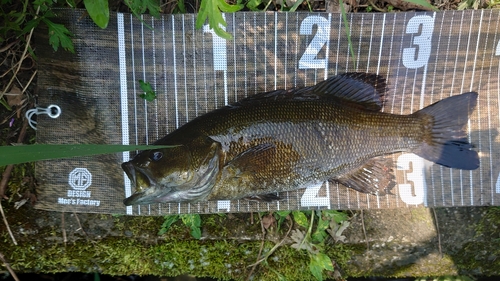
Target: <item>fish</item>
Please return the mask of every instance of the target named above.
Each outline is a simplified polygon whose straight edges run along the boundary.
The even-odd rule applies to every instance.
[[[270,202],[281,199],[278,192],[297,190],[328,181],[340,184],[359,192],[376,195],[390,194],[395,180],[389,155],[400,152],[413,153],[427,160],[449,168],[468,170],[478,169],[480,162],[478,153],[468,139],[466,125],[477,104],[478,92],[468,92],[446,98],[408,115],[389,114],[382,110],[387,98],[388,87],[384,76],[371,73],[345,73],[333,76],[313,86],[276,90],[257,94],[202,115],[181,126],[153,144],[160,145],[172,145],[173,147],[143,151],[139,153],[130,161],[122,163],[122,167],[137,191],[123,201],[126,206],[157,203],[190,202],[243,199]]]

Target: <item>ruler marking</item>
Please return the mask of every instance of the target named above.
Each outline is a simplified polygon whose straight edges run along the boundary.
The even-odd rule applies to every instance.
[[[152,52],[153,70],[153,84],[156,89],[157,82],[156,79],[156,60],[155,55],[156,57],[155,38],[154,19],[155,18],[151,17],[151,26],[153,27],[151,31]],[[158,106],[156,98],[154,101],[154,110],[155,110],[154,114],[155,120],[154,119],[155,127],[154,129],[156,134],[155,138],[159,140],[159,135],[158,130],[159,126],[158,121]],[[148,205],[148,215],[151,215],[151,205]]]
[[[453,76],[451,77],[456,77],[456,70],[458,62],[458,57],[459,51],[458,49],[460,45],[461,37],[461,33],[459,33],[458,36],[458,40],[456,45],[457,49],[455,53],[455,63],[453,71]],[[449,168],[450,178],[450,186],[451,190],[452,206],[455,206],[454,190],[453,186],[454,186],[453,174],[453,170]],[[460,29],[458,30],[462,30],[463,16],[463,12],[462,14],[462,18],[460,24]],[[451,88],[453,91],[455,79],[452,79],[452,83]],[[463,195],[463,190],[461,185],[460,187],[461,191],[461,198],[463,198],[462,193]],[[450,92],[450,96],[452,96],[454,92]],[[453,11],[453,16],[455,13],[455,11]],[[450,37],[451,35],[451,28],[450,30]]]
[[[469,52],[471,36],[473,23],[474,16],[474,12],[472,12],[471,15],[471,20],[469,28],[469,32],[467,41],[467,45],[465,57],[463,76],[460,93],[463,93],[464,89],[465,81],[465,75],[467,67],[468,59],[468,52]],[[467,129],[468,135],[468,141],[471,142],[470,130],[471,126],[470,119],[469,117],[467,124],[468,123]],[[463,190],[464,186],[463,185],[463,172],[464,171],[460,170],[460,182]],[[471,194],[470,195],[470,199],[472,203],[473,201],[473,194],[472,185],[471,183],[470,190]],[[472,171],[469,171],[470,175],[470,179],[472,180]],[[463,196],[462,197],[462,205],[466,204],[465,203]],[[471,80],[471,85],[473,82],[474,78],[472,75]],[[462,15],[462,19],[463,21],[464,14],[463,12]]]
[[[431,183],[433,187],[432,191],[433,197],[433,206],[436,206],[437,204],[436,191],[435,174],[433,169],[429,169],[431,178]],[[442,38],[441,34],[445,16],[441,13],[441,20],[440,29],[438,34],[438,38],[436,54],[440,54],[441,42],[441,38]],[[435,87],[437,72],[437,67],[434,67],[434,72],[432,82],[430,100],[430,104],[433,104],[434,95]],[[438,59],[439,55],[435,56],[435,64],[438,64]]]
[[[296,45],[295,43],[295,63],[297,66],[298,62],[298,44],[300,36],[296,35],[297,41],[298,41]],[[294,87],[297,87],[297,67],[295,67],[294,70]],[[296,30],[296,34],[299,34],[298,19],[298,13],[295,13],[296,18],[295,19]]]
[[[156,74],[157,70],[156,69],[156,53],[155,40],[154,17],[151,17],[151,25],[153,28],[151,32],[152,42],[152,51],[153,69],[153,73],[154,73],[153,78],[153,82],[155,89],[157,84]],[[154,102],[155,114],[155,118],[154,123],[155,121],[155,127],[156,139],[159,139],[159,135],[158,128],[159,130],[158,113],[157,115],[158,109],[158,102],[155,98]]]
[[[347,54],[345,54],[346,58],[346,72],[348,72],[349,68],[349,60],[351,55],[350,52],[350,48],[346,48]],[[348,31],[349,37],[352,33],[351,31],[352,23],[352,17],[353,17],[352,13],[350,13],[349,24]]]
[[[325,63],[324,80],[326,80],[328,79],[328,74],[329,56],[330,46],[331,28],[330,29],[332,22],[331,16],[331,13],[328,13],[328,39],[326,43]]]
[[[246,28],[246,13],[243,13],[243,28],[244,52],[243,50],[244,56],[244,77],[245,77],[244,81],[244,85],[245,97],[249,96],[248,95],[247,90],[248,89],[247,84],[247,47]]]
[[[176,124],[176,128],[180,127],[179,126],[179,117],[178,98],[177,77],[177,70],[176,57],[175,30],[175,26],[174,17],[175,16],[171,15],[172,31],[172,45],[173,65],[174,76],[173,74],[174,82],[173,81],[174,86],[174,100],[175,106]]]
[[[480,38],[483,18],[483,14],[484,10],[481,10],[480,15],[478,31],[476,46],[476,50],[474,56],[472,72],[470,90],[471,92],[473,89],[474,79],[475,75],[475,71],[477,60],[477,54],[479,47]],[[478,122],[477,120],[478,134],[478,150],[482,152],[482,148],[481,125],[481,117],[480,119],[481,106],[477,106]],[[470,183],[471,201],[471,206],[473,206],[474,202],[473,178],[472,169],[469,172]],[[482,203],[483,178],[482,177],[482,166],[480,165],[479,169],[480,193],[479,191],[480,196],[480,200]],[[469,122],[468,133],[469,141],[471,144],[471,123],[469,117],[468,124]],[[472,27],[473,18],[471,15],[471,29]],[[480,88],[480,82],[478,86]],[[477,12],[474,11],[473,14]],[[481,78],[478,80],[481,81]],[[485,44],[486,47],[486,41]],[[481,74],[482,76],[482,71]]]
[[[384,13],[383,18],[382,36],[381,41],[381,45],[379,53],[379,57],[378,70],[380,67],[380,56],[382,53],[383,44],[383,39],[385,36],[385,31],[386,13]],[[392,31],[390,31],[391,40],[389,46],[389,57],[393,56],[392,55],[393,45],[393,39],[395,31],[395,20],[393,20],[392,29]],[[391,59],[388,59],[386,76],[388,76],[391,70]],[[390,203],[389,196],[386,196],[386,203],[387,207],[390,207]],[[399,198],[396,198],[396,205],[400,204],[399,203]],[[385,112],[386,109],[385,106],[381,110]],[[392,157],[394,163],[396,163],[394,160],[394,156],[390,156]],[[394,96],[396,95],[393,95],[393,103],[394,101]]]
[[[496,184],[494,181],[494,176],[491,176],[490,175],[491,187],[491,205],[495,205],[495,202],[494,197],[495,199]],[[493,138],[490,130],[490,153],[489,158],[491,175],[492,174],[494,175],[493,164],[493,154],[492,143]],[[494,36],[493,43],[493,48],[496,48],[495,43],[496,45],[497,39],[498,29],[499,19],[500,18],[496,17],[496,23]],[[487,73],[489,74],[488,78],[492,77],[491,76],[491,71],[493,67],[493,60],[498,61],[498,59],[495,59],[495,55],[496,56],[495,52],[492,52],[490,63],[490,71]],[[492,112],[489,108],[488,112],[489,112],[488,116],[490,121],[491,113]],[[489,93],[490,91],[490,83],[487,83],[488,91]],[[493,10],[490,10],[490,18],[491,20],[491,15],[493,12]],[[499,105],[499,99],[497,99],[497,108]],[[498,87],[498,82],[499,80],[497,80],[497,89]],[[489,101],[489,94],[488,96],[488,103]],[[496,74],[500,76],[500,73]],[[498,113],[499,117],[500,119],[500,113],[499,115]],[[499,79],[500,77],[496,78]],[[498,90],[497,93],[498,95]]]
[[[361,17],[361,21],[359,35],[358,50],[356,59],[355,70],[358,71],[360,60],[360,55],[362,43],[363,33],[364,19],[364,15],[362,12]]]
[[[253,33],[254,51],[254,94],[258,94],[257,79],[257,42],[256,44],[257,38],[257,30],[256,17],[256,13],[253,13]]]
[[[397,14],[394,14],[392,29],[391,36],[391,40],[389,46],[389,58],[392,57],[392,53],[394,44],[394,40],[395,26],[396,18]],[[390,114],[394,112],[395,96],[397,95],[392,95],[392,98]],[[388,62],[388,67],[390,67],[391,63],[391,59],[389,59]],[[389,75],[389,72],[386,74]],[[384,110],[385,112],[385,108],[384,106]],[[397,79],[396,82],[397,84]],[[384,15],[385,17],[385,14]]]
[[[195,44],[196,40],[190,40],[192,41],[192,45],[193,65],[193,77],[194,95],[195,107],[194,105],[195,111],[195,117],[199,116],[198,107],[199,107],[198,103],[198,99],[197,80],[197,74],[196,69],[197,71],[196,62],[196,48]],[[195,17],[191,16],[192,32],[193,36],[195,36],[195,23],[194,18]]]
[[[233,44],[233,57],[234,77],[234,100],[237,100],[237,88],[238,90],[237,83],[237,72],[236,53],[236,37],[237,37],[235,21],[235,14],[237,13],[232,13],[233,23],[232,21],[234,35]],[[239,199],[238,201],[238,209],[239,207]]]
[[[189,116],[188,97],[187,79],[186,52],[186,48],[185,33],[186,35],[185,26],[185,15],[183,14],[181,15],[182,21],[182,32],[183,52],[183,63],[184,81],[185,101],[186,122],[190,120]]]
[[[264,13],[264,91],[267,92],[267,13]],[[255,22],[255,14],[254,16],[254,24]],[[276,84],[276,79],[274,84],[275,86]],[[257,50],[254,51],[257,52]]]
[[[335,63],[335,75],[339,74],[338,73],[339,58],[340,48],[342,24],[342,16],[340,15],[338,15],[339,19],[339,26],[337,30],[338,36],[337,41],[337,45],[336,62],[338,63]]]
[[[277,44],[278,40],[277,33],[277,24],[278,26],[277,19],[277,14],[276,12],[272,13],[274,14],[274,62],[275,60],[274,69],[274,90],[277,90],[277,64],[278,66],[277,57]],[[286,74],[286,71],[285,72]]]
[[[380,74],[380,68],[381,58],[383,46],[384,39],[385,27],[386,14],[384,12],[383,16],[382,25],[381,35],[379,52],[377,66],[376,74]],[[373,31],[373,25],[372,27],[372,33]],[[374,22],[371,23],[374,24]],[[374,14],[373,16],[375,16]],[[389,67],[388,68],[389,70]]]
[[[120,92],[121,113],[121,117],[122,145],[129,145],[129,126],[128,97],[127,78],[126,57],[126,53],[124,25],[124,15],[118,12],[117,17],[118,40],[119,62]],[[125,197],[131,196],[131,183],[126,173],[123,172],[124,181]],[[130,155],[128,151],[122,153],[122,159],[124,163],[130,160]],[[126,206],[126,214],[132,215],[132,210],[131,206]]]
[[[374,22],[375,14],[372,14],[372,18],[371,27],[369,47],[367,63],[366,72],[370,72],[369,69],[371,59],[372,43],[374,28]],[[377,70],[377,75],[378,73],[378,68]]]
[[[203,75],[204,95],[203,99],[204,103],[204,113],[208,112],[209,111],[208,104],[208,98],[207,79],[207,72],[205,71],[203,71]],[[206,66],[206,49],[205,44],[206,36],[206,32],[201,32],[202,40],[202,47],[203,53],[202,51],[203,63],[203,70],[207,69]]]
[[[145,58],[144,35],[144,26],[143,22],[144,18],[142,14],[141,17],[141,42],[142,62],[142,66],[143,80],[146,81],[145,62]],[[147,101],[143,100],[145,120],[144,124],[146,144],[149,144],[149,137],[148,130],[149,132],[148,125],[148,114],[147,116],[148,108]]]
[[[165,20],[166,19],[162,18],[162,30],[163,50],[163,66],[164,64],[163,71],[164,77],[167,77],[167,71],[166,46],[166,40],[165,33],[166,35],[165,24]],[[167,81],[164,81],[164,94],[165,92],[164,98],[165,104],[168,104],[168,97],[167,93],[169,92],[167,86]],[[165,112],[166,124],[169,124],[169,111],[167,106],[165,106]]]
[[[439,166],[441,183],[442,197],[442,202],[443,206],[446,206],[445,198],[446,198],[445,194],[444,175],[444,168],[441,166]],[[451,39],[451,29],[449,29],[448,32],[448,40],[446,49],[445,62],[448,62],[449,60],[450,45]],[[444,66],[442,82],[442,87],[440,88],[444,89],[447,70],[447,63],[445,63]],[[454,18],[454,12],[452,12],[450,23],[451,24],[453,24]],[[441,91],[440,98],[440,100],[444,99],[444,91]],[[453,188],[451,191],[451,198],[453,202]],[[451,176],[451,171],[450,174]]]

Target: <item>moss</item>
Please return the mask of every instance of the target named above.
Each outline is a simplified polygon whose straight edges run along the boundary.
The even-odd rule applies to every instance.
[[[92,242],[81,240],[66,245],[62,244],[54,244],[48,245],[43,241],[33,241],[32,245],[14,246],[8,242],[8,238],[4,233],[2,238],[7,246],[4,252],[9,253],[6,258],[12,262],[12,267],[19,272],[42,272],[51,273],[68,271],[97,272],[114,275],[134,274],[143,275],[148,274],[166,276],[174,276],[187,273],[197,276],[208,276],[225,280],[232,279],[238,280],[245,279],[251,269],[247,266],[255,262],[261,241],[240,243],[233,241],[208,241],[186,240],[180,241],[171,239],[155,244],[148,244],[135,239],[115,238],[107,238],[97,242]],[[289,247],[285,246],[278,249],[268,260],[268,266],[262,265],[254,273],[254,278],[260,280],[275,280],[276,276],[273,270],[278,272],[286,278],[292,280],[313,280],[313,276],[309,273],[308,266],[309,259],[307,255]],[[265,242],[264,252],[269,251],[275,243]]]
[[[476,234],[473,240],[465,244],[453,257],[456,264],[460,271],[462,272],[485,275],[498,275],[500,267],[500,207],[489,207],[486,211],[486,213],[475,227]]]

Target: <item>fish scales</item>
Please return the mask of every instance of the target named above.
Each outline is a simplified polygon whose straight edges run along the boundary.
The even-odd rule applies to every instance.
[[[385,90],[385,82],[382,77],[372,74],[349,73],[333,77],[315,86],[288,90],[280,90],[257,95],[198,117],[161,139],[155,144],[178,145],[182,148],[144,151],[122,166],[136,186],[137,192],[125,200],[126,205],[160,202],[193,202],[207,200],[240,199],[244,198],[264,200],[277,199],[266,195],[278,192],[294,190],[330,180],[365,193],[382,194],[388,192],[393,184],[392,166],[383,156],[397,152],[414,152],[425,158],[445,166],[466,169],[475,169],[479,164],[477,153],[467,141],[463,127],[475,105],[476,93],[468,93],[436,104],[410,115],[396,115],[381,112]],[[462,164],[468,159],[470,164]]]

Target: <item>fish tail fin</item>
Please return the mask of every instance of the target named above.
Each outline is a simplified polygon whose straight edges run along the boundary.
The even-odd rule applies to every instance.
[[[477,102],[478,93],[474,92],[470,92],[459,95],[450,97],[435,103],[414,113],[418,117],[428,121],[424,127],[429,128],[424,136],[424,141],[420,147],[412,152],[423,158],[446,167],[468,170],[473,170],[479,167],[479,157],[477,152],[471,149],[475,147],[467,141],[467,134],[464,129],[468,121],[470,115],[476,106]]]

